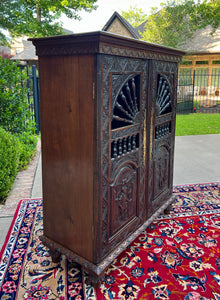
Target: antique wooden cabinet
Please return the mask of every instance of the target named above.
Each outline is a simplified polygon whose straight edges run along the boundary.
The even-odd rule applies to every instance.
[[[47,38],[32,39],[39,59],[40,98],[42,138],[43,205],[44,221],[44,233],[42,240],[50,248],[53,259],[63,254],[82,265],[94,280],[98,280],[111,262],[139,233],[149,225],[151,221],[172,202],[173,163],[175,127],[176,93],[178,63],[184,53],[176,50],[104,32],[91,33]]]

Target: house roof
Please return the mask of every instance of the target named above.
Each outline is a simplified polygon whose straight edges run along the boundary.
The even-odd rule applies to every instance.
[[[138,32],[141,37],[140,33],[143,33],[145,31],[145,27],[148,21],[147,19],[146,21],[145,21],[139,25],[139,26],[135,28]]]
[[[22,40],[22,42],[24,46],[25,49],[19,53],[18,53],[11,58],[11,60],[19,60],[23,61],[38,60],[38,58],[35,53],[35,48],[31,41],[27,40]],[[73,32],[69,30],[63,28],[64,34],[72,34]]]
[[[115,11],[108,21],[107,22],[102,29],[104,31],[108,31],[108,30],[112,24],[115,20],[116,19],[118,19],[124,26],[129,32],[132,36],[133,38],[140,39],[141,36],[140,35],[137,29],[136,29],[127,21],[117,12]]]
[[[21,52],[12,57],[11,60],[20,60],[25,61],[34,60],[38,60],[38,58],[35,53],[35,48],[31,41],[25,41],[25,44],[26,48]]]
[[[188,39],[184,44],[179,46],[180,49],[184,50],[189,54],[211,54],[220,53],[220,28],[218,28],[213,34],[212,32],[212,28],[209,24],[206,28],[198,30],[194,33],[192,38]]]

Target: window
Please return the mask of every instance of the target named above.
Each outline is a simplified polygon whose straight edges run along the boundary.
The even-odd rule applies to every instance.
[[[190,61],[184,60],[186,61],[182,61],[181,65],[192,65],[192,61]]]
[[[196,61],[196,65],[201,65],[208,64],[208,61]]]
[[[220,60],[215,60],[211,62],[213,63],[211,64],[220,64]]]

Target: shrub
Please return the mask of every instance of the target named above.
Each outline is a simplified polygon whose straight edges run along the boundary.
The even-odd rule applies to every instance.
[[[6,130],[14,134],[20,134],[24,132],[34,132],[34,123],[32,120],[31,111],[30,113],[27,97],[27,89],[24,84],[27,78],[26,74],[18,67],[16,62],[13,62],[8,59],[0,58],[0,126]]]
[[[17,63],[4,58],[0,57],[0,132],[0,201],[5,199],[14,181],[16,175],[19,170],[25,168],[33,156],[36,152],[37,136],[34,135],[35,130],[35,126],[29,106],[27,98],[27,89],[25,85],[27,78],[26,74],[17,66]]]
[[[36,152],[36,148],[37,142],[38,139],[36,135],[32,135],[27,132],[24,132],[24,133],[18,136],[19,140],[21,144],[21,150],[19,162],[19,169],[24,169],[30,161]]]
[[[15,177],[18,171],[19,159],[20,158],[21,144],[18,138],[7,132],[2,128],[0,126],[0,142],[1,140],[0,147],[0,199],[1,201],[5,199],[10,189],[13,184]]]

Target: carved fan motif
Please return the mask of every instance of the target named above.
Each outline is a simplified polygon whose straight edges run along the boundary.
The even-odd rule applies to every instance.
[[[157,94],[156,103],[156,114],[157,116],[162,115],[168,113],[172,111],[171,102],[172,104],[171,98],[170,89],[167,81],[163,76],[159,75],[158,78]]]
[[[113,112],[113,116],[111,125],[112,129],[115,129],[135,124],[139,122],[140,100],[139,85],[140,87],[140,76],[138,75],[134,77],[129,79],[124,85],[121,89],[118,95],[114,105]]]

